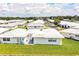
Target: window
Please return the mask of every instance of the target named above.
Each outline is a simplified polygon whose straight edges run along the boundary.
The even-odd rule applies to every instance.
[[[3,41],[6,41],[6,38],[3,38]]]
[[[37,28],[37,26],[34,26],[34,28]]]
[[[79,37],[79,35],[74,35],[77,37]]]
[[[10,38],[3,38],[3,41],[10,41]]]
[[[56,42],[56,40],[47,40],[50,42]]]
[[[70,32],[69,35],[72,35]]]
[[[56,42],[56,40],[51,40],[54,42]]]
[[[10,38],[7,38],[7,41],[10,41]]]

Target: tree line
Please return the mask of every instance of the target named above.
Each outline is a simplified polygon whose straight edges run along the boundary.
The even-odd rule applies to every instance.
[[[59,20],[68,19],[72,21],[79,20],[79,16],[76,15],[72,16],[56,16],[44,17],[0,17],[0,20],[6,20],[17,19],[15,20],[20,19],[30,20],[31,19],[36,20],[40,18],[44,19],[42,20],[47,20],[47,18],[52,19],[58,19]]]

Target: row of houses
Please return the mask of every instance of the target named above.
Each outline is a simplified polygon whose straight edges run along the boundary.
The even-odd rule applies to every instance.
[[[16,28],[18,26],[22,26],[26,25],[27,21],[23,20],[8,20],[10,21],[3,20],[3,23],[2,20],[0,20],[0,28]]]
[[[79,40],[79,23],[77,22],[64,21],[62,21],[58,24],[62,27],[66,29],[60,31],[63,36],[67,38],[76,39],[74,40]]]
[[[42,20],[39,19],[37,20],[27,24],[28,29],[40,29],[44,28],[44,23],[46,23]]]
[[[35,21],[31,20],[33,21],[29,20],[28,24],[27,21],[23,20],[13,20],[5,21],[5,22],[0,24],[0,43],[9,43],[24,44],[51,44],[58,45],[62,45],[62,39],[64,38],[63,35],[62,35],[55,29],[49,29],[51,28],[46,29],[44,28],[45,24],[45,22],[46,21],[42,20],[39,19]],[[26,26],[29,28],[27,29],[15,28],[17,27],[15,26]]]
[[[65,37],[67,37],[67,38],[71,38],[76,40],[79,40],[79,33],[78,32],[79,31],[79,23],[78,22],[62,21],[59,23],[59,26],[61,26],[62,28],[65,28],[64,30],[61,31],[60,30],[61,34]],[[42,20],[40,20],[40,22],[36,23],[33,24],[32,22],[32,25],[29,26],[30,27],[29,29],[36,29],[37,28],[37,29],[42,29],[44,25],[44,22],[42,26],[40,25],[40,23]],[[48,20],[51,23],[49,25],[52,25],[54,21],[51,20]],[[34,24],[35,24],[35,25]],[[40,26],[40,27],[39,27]]]
[[[72,28],[78,26],[79,26],[79,23],[66,21],[62,21],[59,23],[59,27],[60,26],[63,28]]]
[[[76,28],[77,29],[71,28],[63,30],[61,32],[63,36],[69,38],[77,40],[79,40],[79,27],[78,29]]]
[[[16,28],[18,26],[27,26],[29,30],[30,29],[42,29],[44,26],[44,21],[42,20],[35,20],[37,21],[29,20],[25,21],[27,20],[7,20],[9,21],[5,20],[0,20],[0,28]]]
[[[20,20],[12,19],[14,20],[0,20],[0,24],[5,24],[12,23],[19,22],[26,21],[22,19]]]

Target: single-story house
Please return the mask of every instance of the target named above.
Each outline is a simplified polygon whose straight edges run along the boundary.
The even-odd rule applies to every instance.
[[[60,31],[63,36],[69,38],[76,39],[74,40],[79,40],[79,29],[67,29]]]
[[[24,39],[26,39],[27,35],[27,30],[25,29],[21,29],[17,28],[19,29],[15,29],[4,33],[0,35],[0,43],[14,43],[23,44],[24,43]]]
[[[36,29],[32,29],[28,30],[24,29],[17,28],[19,29],[14,29],[10,31],[8,31],[0,35],[0,43],[11,43],[24,44],[49,44],[58,45],[62,45],[62,38],[64,38],[57,30],[53,29],[40,29],[42,30]]]
[[[64,38],[57,30],[53,29],[39,29],[41,30],[37,29],[30,29],[26,32],[30,33],[28,35],[29,39],[26,39],[24,43],[25,44],[49,44],[58,45],[62,45],[62,38]]]
[[[17,22],[5,24],[0,24],[0,28],[16,28],[18,26],[22,26],[26,25],[26,21],[21,21],[23,22]]]
[[[28,29],[42,29],[44,26],[44,21],[42,20],[37,20],[33,22],[27,24]]]
[[[60,26],[63,28],[71,28],[77,26],[79,26],[79,23],[72,22],[66,21],[62,21],[59,23],[59,27]]]

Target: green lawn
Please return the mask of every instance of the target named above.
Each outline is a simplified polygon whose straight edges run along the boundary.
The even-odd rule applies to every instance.
[[[47,45],[28,45],[14,44],[0,44],[0,55],[79,55],[79,41],[72,40],[68,39],[64,39],[63,41],[63,45],[61,46]]]

